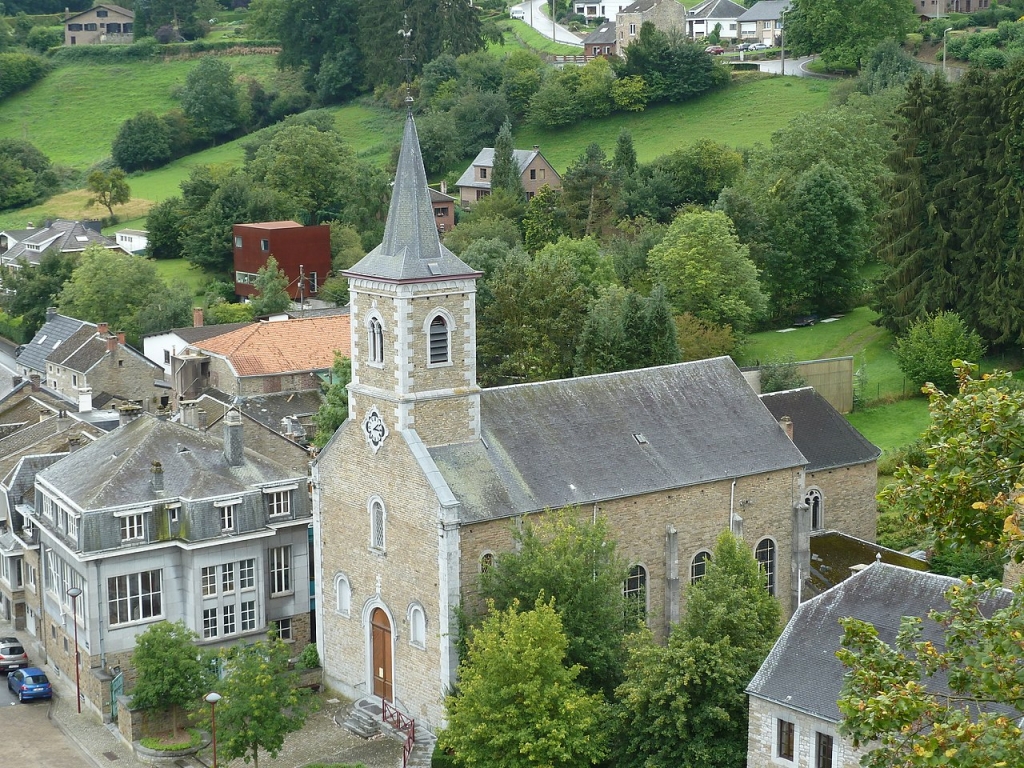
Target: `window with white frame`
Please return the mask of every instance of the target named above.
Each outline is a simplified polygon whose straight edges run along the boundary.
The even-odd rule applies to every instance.
[[[218,635],[218,609],[215,607],[203,610],[203,638],[206,639],[216,638]]]
[[[228,635],[236,633],[236,613],[234,604],[231,604],[222,606],[222,626],[223,634]]]
[[[279,490],[270,492],[266,494],[267,499],[268,513],[271,516],[283,516],[290,515],[291,511],[291,490]]]
[[[625,617],[627,626],[632,626],[638,623],[646,623],[646,583],[647,573],[645,568],[641,565],[635,565],[630,570],[623,587],[623,594],[625,605]]]
[[[201,588],[203,597],[209,597],[217,595],[217,570],[216,566],[202,567],[201,574]]]
[[[338,614],[347,617],[351,615],[351,586],[347,576],[339,573],[335,578],[336,610]]]
[[[811,522],[811,530],[821,530],[824,528],[823,511],[823,495],[819,489],[814,488],[807,491],[804,497],[804,503],[809,507]]]
[[[243,237],[235,235],[234,238],[234,248],[243,248]]]
[[[153,570],[108,578],[108,617],[110,626],[162,617],[162,570]]]
[[[422,607],[417,604],[412,604],[409,610],[409,641],[411,645],[423,649],[425,648],[425,614]]]
[[[816,732],[815,759],[814,768],[833,768],[834,762],[834,739],[832,735],[819,732]]]
[[[255,588],[255,559],[249,558],[239,562],[239,572],[238,576],[239,588],[243,590]]]
[[[285,546],[269,549],[269,562],[271,581],[271,593],[276,595],[292,591],[291,580],[291,546]]]
[[[711,553],[705,550],[697,553],[691,561],[690,572],[690,581],[692,585],[705,577],[707,569],[707,565],[711,558]]]
[[[776,731],[776,743],[775,756],[780,759],[784,760],[793,761],[795,754],[795,723],[778,717]]]
[[[385,551],[386,545],[385,527],[386,525],[386,511],[382,501],[376,497],[370,504],[371,542],[371,548],[380,551]]]
[[[144,538],[144,515],[140,513],[136,514],[132,514],[122,517],[120,522],[122,542],[140,540]]]
[[[221,531],[233,531],[235,528],[235,514],[237,505],[233,504],[220,506],[220,513]]]
[[[755,557],[760,565],[762,572],[766,577],[766,584],[769,594],[775,595],[776,548],[774,543],[770,538],[766,538],[757,543],[755,550]]]
[[[437,315],[431,320],[429,328],[429,364],[434,365],[448,363],[450,359],[450,344],[448,324],[443,316]]]
[[[292,632],[292,622],[291,618],[281,618],[276,621],[278,636],[281,640],[289,641],[293,639]]]
[[[377,365],[382,365],[384,361],[383,332],[383,327],[381,321],[376,317],[371,317],[369,323],[368,331],[369,363]]]
[[[255,630],[256,626],[256,605],[255,601],[246,601],[241,603],[240,608],[240,621],[241,631],[244,632]]]
[[[235,589],[234,567],[234,563],[225,563],[221,568],[221,589],[223,593],[233,593]]]

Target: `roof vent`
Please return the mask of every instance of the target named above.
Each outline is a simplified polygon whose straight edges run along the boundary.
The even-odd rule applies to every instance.
[[[441,275],[441,268],[437,262],[429,262],[428,265],[429,270],[432,275]]]
[[[645,445],[649,443],[646,437],[641,433],[634,433],[633,437],[639,445]]]

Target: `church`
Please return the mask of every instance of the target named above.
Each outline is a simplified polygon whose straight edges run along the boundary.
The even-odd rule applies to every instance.
[[[607,519],[630,570],[623,593],[641,602],[648,625],[662,639],[682,612],[685,586],[700,577],[719,533],[730,528],[747,543],[768,574],[769,587],[788,617],[799,604],[799,583],[809,572],[811,516],[805,498],[805,457],[728,357],[573,379],[481,389],[476,382],[475,282],[481,275],[439,243],[414,120],[407,118],[383,242],[349,270],[352,369],[348,418],[313,463],[314,541],[317,554],[317,638],[327,683],[350,697],[380,696],[429,729],[444,725],[444,697],[454,683],[458,664],[456,610],[476,592],[478,576],[497,554],[513,547],[513,528],[527,516],[567,506]],[[872,498],[869,535],[874,536]]]

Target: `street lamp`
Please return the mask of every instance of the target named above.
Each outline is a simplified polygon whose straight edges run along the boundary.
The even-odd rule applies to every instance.
[[[205,700],[211,705],[211,728],[213,756],[213,768],[217,768],[216,726],[215,713],[216,704],[222,699],[221,695],[215,692],[210,692],[205,696]]]
[[[947,33],[953,30],[953,28],[946,28],[943,33],[943,55],[942,70],[945,77],[947,70],[947,58],[946,51]]]
[[[785,15],[788,10],[788,6],[781,10],[781,40],[780,51],[781,75],[785,76]]]
[[[67,590],[67,594],[71,599],[72,603],[74,630],[75,658],[76,687],[77,699],[77,712],[81,714],[80,662],[80,655],[78,639],[77,622],[77,598],[81,596],[83,592],[79,587],[73,587]]]

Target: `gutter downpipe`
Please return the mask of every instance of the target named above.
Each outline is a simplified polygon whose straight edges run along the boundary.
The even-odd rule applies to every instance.
[[[734,508],[735,490],[737,481],[735,478],[731,484],[730,496],[729,519],[729,523],[728,527],[731,534],[733,529],[734,517]]]

